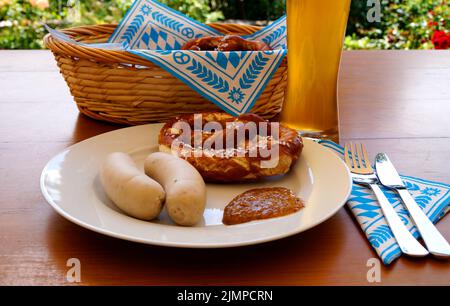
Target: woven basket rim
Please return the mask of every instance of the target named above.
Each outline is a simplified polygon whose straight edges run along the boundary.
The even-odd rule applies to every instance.
[[[87,59],[98,62],[113,63],[129,66],[155,66],[152,62],[136,55],[123,50],[108,50],[72,44],[67,42],[55,39],[49,32],[44,38],[44,45],[56,54],[70,57]],[[73,27],[59,30],[77,41],[84,41],[95,38],[105,42],[117,26],[117,24],[101,24],[97,25],[89,25]],[[259,26],[231,23],[209,23],[208,25],[225,34],[231,33],[245,35],[253,33],[262,28]],[[286,65],[286,58],[281,64],[282,66]]]
[[[219,107],[202,97],[194,90],[161,67],[148,60],[123,50],[107,50],[71,44],[55,39],[50,35],[46,35],[44,39],[46,45],[52,52],[80,112],[94,119],[130,125],[166,121],[175,115],[189,113],[193,111],[219,111]],[[272,118],[280,112],[287,83],[287,59],[286,56],[266,88],[251,110],[267,119]],[[76,40],[89,43],[104,42],[110,37],[117,25],[112,23],[103,25],[81,26],[61,30],[66,34]],[[226,34],[250,34],[256,31],[261,27],[245,25],[216,23],[210,26]]]

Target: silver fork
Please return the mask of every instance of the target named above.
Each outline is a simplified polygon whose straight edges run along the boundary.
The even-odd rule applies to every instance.
[[[344,151],[345,152],[344,157],[346,163],[352,173],[352,178],[355,183],[365,185],[371,188],[378,200],[382,211],[389,226],[403,253],[411,256],[420,257],[428,255],[429,253],[412,235],[406,227],[388,200],[379,186],[379,181],[372,167],[365,148],[363,144],[355,145],[350,142],[350,144],[345,144]]]

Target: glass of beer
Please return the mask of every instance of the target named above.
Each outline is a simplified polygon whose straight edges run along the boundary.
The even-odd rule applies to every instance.
[[[281,122],[300,131],[302,136],[339,141],[339,133],[337,95],[337,82],[342,48],[351,0],[287,0],[288,48],[288,88],[281,115]]]

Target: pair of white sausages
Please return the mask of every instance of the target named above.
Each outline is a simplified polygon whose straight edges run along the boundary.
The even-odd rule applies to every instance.
[[[145,174],[141,172],[128,154],[117,152],[107,156],[100,170],[100,179],[105,191],[108,196],[119,208],[132,217],[145,220],[151,220],[159,216],[165,203],[170,218],[179,225],[190,226],[194,225],[201,220],[205,208],[206,198],[206,189],[203,179],[196,169],[186,161],[170,154],[159,152],[150,154],[145,161]]]

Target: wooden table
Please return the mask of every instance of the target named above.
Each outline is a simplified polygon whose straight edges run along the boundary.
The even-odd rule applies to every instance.
[[[176,249],[143,245],[106,237],[75,225],[59,216],[46,203],[39,190],[39,176],[44,165],[53,156],[68,146],[85,139],[121,127],[116,125],[95,121],[79,114],[49,51],[0,51],[0,284],[66,284],[67,262],[69,258],[80,258],[82,284],[139,284],[154,285],[177,284],[278,285],[369,284],[366,279],[368,258],[377,257],[347,209],[342,209],[328,221],[304,233],[282,240],[255,246],[230,249],[208,250]],[[368,145],[371,154],[381,151],[388,152],[401,172],[410,175],[450,183],[450,52],[424,51],[353,51],[344,53],[339,88],[342,140],[360,140]],[[449,261],[439,261],[432,258],[414,259],[403,257],[390,266],[382,268],[382,284],[450,284]],[[447,215],[438,225],[442,233],[450,240],[450,220]]]

